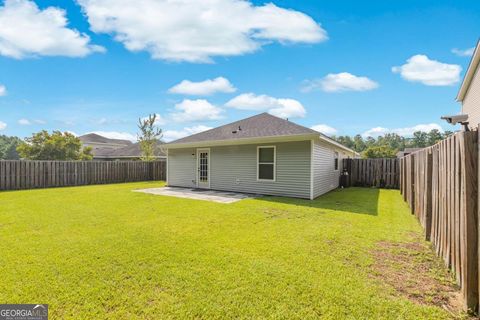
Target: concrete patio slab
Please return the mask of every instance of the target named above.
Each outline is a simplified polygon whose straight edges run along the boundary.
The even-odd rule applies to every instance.
[[[132,191],[157,195],[178,197],[180,198],[184,198],[209,201],[228,204],[236,202],[244,199],[253,198],[259,197],[260,195],[240,193],[223,191],[219,191],[203,189],[196,189],[176,187],[161,187],[159,188],[153,188],[134,190]]]

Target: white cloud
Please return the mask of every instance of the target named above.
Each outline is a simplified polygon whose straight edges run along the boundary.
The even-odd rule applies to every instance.
[[[366,77],[357,76],[347,72],[340,73],[334,74],[329,74],[321,79],[311,81],[307,81],[305,86],[302,89],[302,91],[307,92],[314,90],[319,89],[326,92],[333,92],[356,91],[366,91],[375,89],[378,87],[378,83]]]
[[[235,92],[236,88],[231,84],[229,80],[223,77],[218,77],[214,79],[209,79],[199,82],[193,82],[188,80],[184,80],[179,83],[168,90],[170,93],[190,95],[210,95],[219,92],[228,93]]]
[[[0,85],[0,96],[5,96],[7,94],[7,90],[5,86],[4,85]]]
[[[0,130],[4,130],[7,126],[8,125],[4,122],[0,121]]]
[[[444,86],[456,84],[460,79],[460,73],[462,69],[460,65],[442,63],[435,60],[431,60],[425,55],[415,55],[408,59],[406,64],[400,66],[392,67],[392,72],[400,74],[402,78],[409,81],[418,82],[431,86]]]
[[[475,48],[476,47],[472,47],[467,49],[463,49],[453,48],[451,51],[451,52],[458,56],[465,57],[469,57],[473,55]]]
[[[112,139],[119,139],[132,141],[136,141],[137,139],[136,135],[127,132],[107,131],[96,131],[92,132],[87,132],[89,133],[93,133]]]
[[[271,114],[283,118],[294,118],[305,117],[306,111],[302,104],[298,101],[293,99],[280,98],[276,98],[266,95],[256,95],[253,93],[244,93],[246,94],[241,94],[235,97],[226,103],[225,106],[237,109],[244,110],[267,111]]]
[[[181,130],[167,130],[163,132],[163,140],[167,141],[168,142],[182,138],[186,136],[212,129],[212,128],[207,126],[201,125],[197,125],[199,126],[187,127],[186,127]]]
[[[67,130],[63,132],[66,132],[73,135],[77,137],[79,136],[76,132],[68,130]]]
[[[298,11],[278,7],[272,3],[256,6],[246,0],[184,0],[180,1],[160,0],[78,0],[94,32],[111,34],[130,51],[148,51],[154,59],[195,62],[200,63],[211,62],[213,57],[242,55],[256,51],[263,45],[273,41],[284,43],[315,43],[327,40],[327,33],[320,25],[307,15]]]
[[[3,7],[0,7],[0,55],[20,59],[35,56],[56,56],[83,57],[94,52],[105,52],[104,48],[100,46],[90,44],[90,39],[88,35],[79,33],[76,29],[67,28],[68,20],[67,22],[66,13],[63,9],[53,7],[49,7],[43,10],[39,9],[35,2],[26,0],[6,0]]]
[[[419,131],[428,132],[434,129],[436,129],[443,132],[443,128],[439,125],[434,123],[428,124],[421,124],[410,127],[398,128],[392,129],[381,127],[375,127],[368,130],[361,135],[365,137],[371,136],[372,137],[377,137],[383,135],[387,133],[395,133],[401,136],[412,136],[414,132]]]
[[[38,119],[31,120],[24,118],[18,120],[18,124],[23,125],[41,124],[46,124],[46,121]]]
[[[202,99],[192,100],[188,99],[184,99],[183,101],[175,105],[175,110],[178,112],[171,113],[172,119],[177,122],[190,122],[194,121],[215,120],[221,119],[223,110],[213,105],[206,100]]]
[[[337,133],[337,129],[336,129],[325,124],[319,124],[311,127],[311,129],[322,133],[326,135],[333,135]]]

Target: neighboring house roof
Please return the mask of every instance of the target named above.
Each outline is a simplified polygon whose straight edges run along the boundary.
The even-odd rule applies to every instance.
[[[477,44],[472,57],[470,63],[466,72],[456,99],[457,101],[461,102],[463,101],[470,86],[472,80],[474,76],[480,62],[480,39],[477,43]]]
[[[398,151],[396,155],[398,156],[396,157],[404,157],[402,156],[407,155],[420,150],[425,149],[423,148],[406,148],[402,151]]]
[[[130,145],[133,143],[132,142],[128,140],[116,139],[112,139],[93,133],[89,133],[78,137],[84,143],[96,143],[115,144],[126,145]]]
[[[142,156],[142,152],[139,143],[135,143],[128,146],[118,149],[114,150],[109,153],[105,155],[107,158],[139,158]],[[155,157],[166,157],[166,155],[164,151],[163,151],[161,147],[164,143],[160,141],[157,145],[156,153]]]
[[[423,149],[425,148],[418,147],[416,148],[406,148],[402,151],[405,153],[412,153]]]
[[[265,138],[278,138],[299,137],[304,138],[308,136],[309,138],[319,137],[328,142],[348,151],[355,152],[317,131],[294,123],[284,119],[265,113],[261,114],[237,121],[212,129],[176,140],[166,144],[166,148],[188,146],[198,144],[226,142],[227,143],[237,143],[244,140],[246,141]]]
[[[140,158],[142,154],[139,143],[134,143],[128,140],[116,139],[110,139],[94,133],[90,133],[79,137],[83,144],[92,146],[92,153],[95,158],[108,159],[131,158]],[[165,143],[159,142],[157,146],[157,152],[156,157],[166,157],[165,152],[159,147]]]

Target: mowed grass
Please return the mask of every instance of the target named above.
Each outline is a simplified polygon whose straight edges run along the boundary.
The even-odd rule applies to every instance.
[[[313,201],[273,197],[244,200],[231,205],[136,193],[133,189],[157,187],[162,183],[133,183],[127,184],[21,191],[0,193],[0,302],[5,303],[48,303],[51,319],[184,319],[266,318],[277,319],[441,319],[450,316],[439,307],[418,304],[396,294],[372,275],[373,252],[379,242],[401,242],[422,231],[397,191],[354,188],[334,191]]]

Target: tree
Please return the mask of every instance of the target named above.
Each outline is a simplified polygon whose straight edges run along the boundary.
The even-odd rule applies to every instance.
[[[349,136],[339,136],[337,137],[335,136],[330,137],[334,140],[335,140],[341,144],[349,148],[354,149],[355,145],[355,144],[351,137]]]
[[[445,138],[443,134],[437,129],[432,129],[427,135],[427,143],[429,146],[433,145],[442,140]]]
[[[453,133],[454,135],[454,132],[447,130],[445,131],[444,131],[443,135],[443,139],[444,139],[452,135]]]
[[[45,129],[27,138],[16,148],[21,158],[32,160],[91,160],[93,157],[91,153],[91,147],[83,147],[81,141],[77,137],[70,133],[66,132],[54,131],[50,134]]]
[[[385,135],[375,138],[370,136],[365,138],[358,134],[351,138],[348,136],[331,137],[335,140],[345,146],[363,154],[364,157],[373,158],[383,157],[381,155],[384,157],[393,157],[398,151],[403,150],[407,147],[416,148],[424,148],[435,144],[453,134],[450,130],[443,133],[436,129],[433,129],[429,132],[420,131],[414,132],[413,137],[406,138],[395,133],[386,133]]]
[[[22,140],[20,138],[12,136],[12,137],[7,136],[3,135],[0,135],[0,160],[18,160],[19,156],[16,150],[17,146],[21,143]]]
[[[425,132],[421,131],[417,131],[413,133],[413,139],[411,140],[412,144],[412,147],[423,148],[428,146],[428,134]]]
[[[393,149],[399,150],[403,150],[405,147],[405,138],[395,133],[387,133],[383,136],[379,136],[375,145],[384,145],[388,146]]]
[[[353,138],[354,146],[354,150],[358,152],[362,152],[365,148],[365,143],[361,135],[359,134],[358,134]]]
[[[395,158],[396,156],[396,150],[388,146],[369,146],[361,155],[365,158]]]
[[[137,137],[142,153],[142,160],[147,161],[151,161],[155,159],[156,149],[159,142],[162,137],[162,129],[156,127],[157,114],[152,114],[147,117],[149,118],[139,119],[138,126],[140,132]]]

